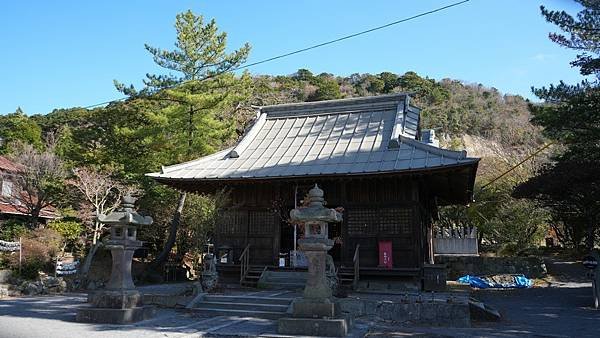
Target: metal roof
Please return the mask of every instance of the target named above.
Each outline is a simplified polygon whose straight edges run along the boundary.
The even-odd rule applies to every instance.
[[[422,170],[477,163],[479,159],[466,157],[466,152],[449,151],[417,141],[420,110],[410,104],[408,94],[392,95],[262,107],[254,124],[236,146],[192,161],[162,168],[161,172],[147,175],[162,180],[236,180],[250,178],[297,177],[327,175],[354,175]]]

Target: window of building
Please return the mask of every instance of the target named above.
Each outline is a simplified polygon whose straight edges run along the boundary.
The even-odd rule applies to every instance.
[[[2,196],[5,197],[12,197],[13,195],[13,182],[12,182],[8,180],[2,180]]]

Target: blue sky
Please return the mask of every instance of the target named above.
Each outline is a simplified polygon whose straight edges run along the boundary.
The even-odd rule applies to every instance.
[[[139,85],[145,74],[161,72],[144,48],[144,43],[167,49],[173,46],[175,34],[173,25],[176,13],[190,9],[208,19],[215,18],[220,29],[228,33],[230,49],[249,41],[253,48],[248,62],[256,61],[407,17],[451,3],[456,0],[354,1],[350,0],[322,1],[160,1],[156,0],[116,1],[23,1],[3,1],[0,8],[0,114],[12,112],[19,106],[28,114],[47,113],[53,109],[90,105],[121,97],[113,85],[113,80]],[[546,85],[560,81],[577,82],[582,77],[568,64],[577,54],[551,43],[546,36],[556,27],[545,22],[539,12],[539,4],[575,13],[580,9],[573,0],[473,0],[463,5],[346,41],[250,68],[253,74],[290,74],[300,68],[307,68],[315,73],[326,72],[342,75],[388,71],[402,73],[410,70],[435,79],[452,78],[496,88],[505,93],[519,94],[531,98],[530,87]]]

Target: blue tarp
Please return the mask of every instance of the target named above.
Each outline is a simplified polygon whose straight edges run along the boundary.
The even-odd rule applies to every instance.
[[[466,275],[458,279],[458,283],[468,284],[472,287],[483,289],[490,288],[529,288],[533,286],[533,280],[527,278],[523,275],[512,275],[511,281],[507,281],[507,278],[502,278],[504,282],[500,282],[495,279],[494,276],[488,277],[481,277]],[[506,277],[505,275],[502,277]]]

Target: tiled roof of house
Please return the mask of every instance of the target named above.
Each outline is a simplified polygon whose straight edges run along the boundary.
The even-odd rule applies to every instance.
[[[466,152],[445,150],[417,140],[419,132],[419,109],[409,104],[409,96],[404,94],[381,96],[262,107],[254,124],[236,146],[192,161],[163,168],[161,172],[147,175],[162,180],[225,180],[255,178],[298,177],[328,175],[352,175],[427,170],[456,166],[476,164],[479,159],[466,157]]]
[[[0,214],[6,214],[15,215],[28,216],[29,214],[24,206],[21,206],[4,202],[0,202]],[[40,212],[39,217],[47,219],[54,219],[59,218],[55,208],[49,206],[44,208]]]
[[[20,170],[20,165],[14,162],[3,156],[0,156],[0,171],[14,173]]]

